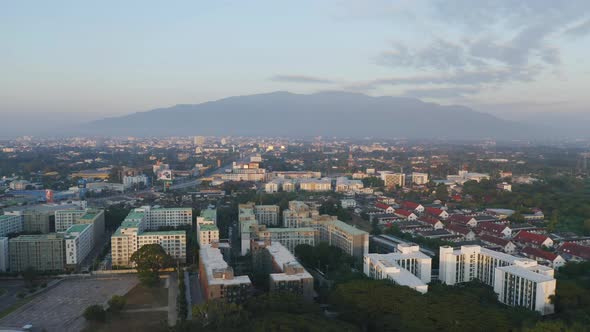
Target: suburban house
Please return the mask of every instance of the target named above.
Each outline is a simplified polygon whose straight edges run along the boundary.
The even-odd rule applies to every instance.
[[[538,234],[527,231],[521,231],[512,239],[516,242],[524,246],[543,247],[541,246],[549,247],[553,247],[553,240],[546,235]]]
[[[411,221],[414,220],[418,219],[417,218],[416,214],[410,211],[402,209],[398,209],[393,213],[401,217]]]
[[[424,206],[418,203],[413,202],[409,201],[404,201],[400,203],[400,207],[407,210],[413,211],[417,213],[423,213],[425,210]]]
[[[393,214],[395,210],[393,207],[387,204],[379,202],[375,203],[375,208],[387,214]]]
[[[457,224],[450,224],[446,225],[446,230],[453,234],[463,236],[463,238],[467,241],[471,241],[475,240],[476,234],[468,227]]]
[[[556,269],[560,267],[566,263],[565,259],[563,259],[560,255],[537,248],[530,247],[526,247],[520,252],[524,255],[529,258],[534,259],[538,262],[548,265]]]
[[[432,207],[427,207],[425,210],[426,214],[433,216],[437,218],[446,219],[450,216],[449,215],[447,211],[438,208]]]
[[[586,246],[571,242],[564,242],[558,249],[558,251],[569,259],[575,261],[590,261],[590,246]]]
[[[462,226],[476,227],[477,225],[477,221],[474,217],[460,214],[452,214],[454,215],[450,215],[447,219],[447,222],[457,224],[464,225]]]
[[[512,241],[502,238],[486,234],[482,234],[479,238],[482,242],[488,246],[494,247],[495,248],[499,248],[501,251],[512,254],[511,253],[515,252],[516,248],[516,246]]]
[[[507,238],[512,236],[512,231],[509,227],[503,224],[498,224],[485,221],[487,222],[479,222],[476,228],[477,231],[483,233],[488,234],[499,237],[503,237]]]
[[[435,218],[427,216],[423,216],[419,218],[418,217],[417,221],[431,226],[431,227],[436,230],[445,228],[444,227],[444,224],[439,220]]]

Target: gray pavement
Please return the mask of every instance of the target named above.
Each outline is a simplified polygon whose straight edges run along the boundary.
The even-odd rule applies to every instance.
[[[172,327],[176,325],[178,313],[177,312],[177,306],[178,284],[178,279],[175,273],[171,273],[167,279],[168,289],[168,325]]]
[[[86,322],[82,316],[84,309],[93,304],[104,304],[114,295],[124,295],[139,282],[135,276],[123,275],[117,276],[92,277],[62,280],[59,284],[34,298],[29,302],[12,313],[0,320],[0,326],[7,327],[21,327],[27,324],[32,324],[35,330],[56,331],[79,331],[83,329]]]

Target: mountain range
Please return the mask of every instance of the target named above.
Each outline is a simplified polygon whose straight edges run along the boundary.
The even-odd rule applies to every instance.
[[[373,97],[358,93],[340,92],[323,92],[311,94],[297,94],[286,92],[273,92],[261,94],[231,97],[199,104],[184,104],[95,121],[78,126],[77,130],[88,135],[144,136],[203,135],[261,136],[285,136],[289,137],[316,136],[402,138],[425,138],[470,139],[493,138],[515,139],[530,137],[534,130],[523,124],[505,120],[461,106],[448,106],[424,102],[417,99],[396,97]]]

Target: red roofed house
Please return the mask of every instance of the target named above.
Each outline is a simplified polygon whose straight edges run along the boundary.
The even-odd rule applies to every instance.
[[[458,224],[465,226],[473,227],[477,226],[477,220],[473,217],[460,214],[452,214],[454,215],[450,215],[447,219],[448,222]]]
[[[486,234],[482,234],[479,238],[482,242],[488,245],[499,247],[505,252],[508,253],[512,253],[516,250],[516,246],[512,241],[505,239]]]
[[[421,216],[417,221],[424,224],[427,224],[433,227],[434,230],[442,229],[444,228],[444,224],[439,220],[438,219],[426,216]]]
[[[527,257],[536,260],[541,263],[546,263],[555,269],[559,268],[567,262],[559,255],[537,248],[530,247],[526,247],[520,252]]]
[[[394,208],[387,204],[379,202],[378,202],[376,203],[375,204],[375,208],[376,208],[384,212],[385,213],[391,214],[395,212]]]
[[[571,256],[573,261],[590,261],[590,247],[581,245],[571,242],[564,242],[558,250],[558,251],[565,255]]]
[[[417,217],[413,212],[406,210],[402,209],[398,209],[393,213],[399,216],[408,220],[416,220],[417,218]]]
[[[475,233],[468,227],[463,226],[456,224],[448,224],[445,229],[453,234],[463,236],[465,240],[470,241],[476,240],[475,239]]]
[[[543,246],[548,247],[553,247],[553,240],[545,235],[533,233],[526,231],[521,231],[512,239],[521,244],[535,247],[539,247]]]
[[[477,226],[478,233],[479,232],[480,232],[500,237],[511,237],[512,233],[512,230],[507,226],[503,224],[498,224],[490,222],[479,222]]]
[[[401,206],[404,210],[405,209],[419,213],[423,213],[425,209],[421,204],[409,201],[404,201],[400,203],[400,208]]]
[[[425,210],[426,213],[435,217],[443,219],[443,220],[448,218],[449,215],[448,212],[444,211],[444,210],[432,207],[427,207]]]

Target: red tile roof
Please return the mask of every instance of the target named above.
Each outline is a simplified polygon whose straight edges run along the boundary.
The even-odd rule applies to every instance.
[[[498,245],[504,247],[510,243],[510,241],[508,240],[497,237],[490,235],[484,234],[479,237],[483,242],[486,242]]]
[[[377,209],[387,210],[390,206],[384,203],[378,202],[374,204]]]
[[[564,253],[581,258],[585,260],[590,260],[590,248],[589,246],[585,246],[570,242],[565,242],[559,249],[560,252]]]
[[[395,209],[395,214],[398,214],[403,216],[408,217],[412,214],[414,213],[412,212],[407,210],[401,209],[397,209],[396,211]]]
[[[482,231],[483,231],[495,234],[504,234],[502,233],[507,227],[506,225],[498,224],[490,222],[479,222],[477,226],[477,230]]]
[[[459,233],[465,235],[470,234],[468,233],[472,230],[471,229],[464,226],[453,224],[448,224],[446,227],[446,229],[452,231],[450,232]]]
[[[428,207],[425,209],[426,213],[436,216],[440,216],[444,211],[440,209],[432,207]]]
[[[427,216],[423,216],[418,219],[419,222],[427,223],[433,225],[433,226],[437,224],[441,220]]]
[[[521,252],[528,256],[536,257],[537,258],[542,258],[548,260],[552,262],[559,256],[551,252],[548,252],[544,250],[538,248],[528,247],[524,247]]]
[[[543,235],[529,232],[525,231],[520,231],[514,238],[515,241],[529,243],[537,245],[541,245],[549,238],[545,235]]]
[[[413,210],[414,210],[420,206],[420,204],[414,202],[408,201],[403,201],[405,202],[401,202],[400,206],[406,209]]]

